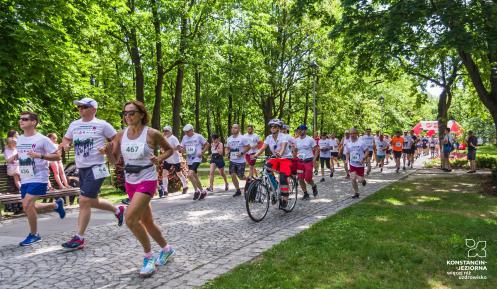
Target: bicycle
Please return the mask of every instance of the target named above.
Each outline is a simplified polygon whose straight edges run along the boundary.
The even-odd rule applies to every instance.
[[[256,222],[262,221],[266,216],[269,209],[269,204],[275,205],[278,204],[278,208],[288,213],[292,211],[297,203],[298,191],[298,185],[296,177],[292,175],[288,177],[289,194],[287,206],[283,208],[280,204],[281,200],[281,191],[279,185],[276,181],[275,177],[266,165],[267,161],[270,157],[266,157],[263,166],[260,176],[252,181],[247,189],[245,197],[247,213],[252,220]]]

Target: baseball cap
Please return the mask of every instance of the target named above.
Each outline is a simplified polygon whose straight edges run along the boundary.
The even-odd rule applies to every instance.
[[[299,128],[296,129],[301,130],[307,130],[308,129],[306,125],[303,124],[297,127]]]
[[[76,100],[72,102],[75,104],[78,105],[83,105],[90,106],[96,108],[98,108],[98,104],[94,99],[90,98],[84,98],[80,100]]]
[[[193,126],[190,124],[188,124],[184,126],[183,131],[186,132],[192,130],[193,130]]]
[[[163,127],[163,131],[168,131],[172,132],[172,130],[171,126],[167,125]]]

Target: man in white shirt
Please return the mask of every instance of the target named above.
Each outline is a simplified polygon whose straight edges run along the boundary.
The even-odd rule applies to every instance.
[[[344,162],[344,167],[346,174],[345,180],[346,179],[350,179],[350,175],[347,161],[345,151],[344,153],[344,149],[347,144],[350,140],[350,134],[348,130],[346,130],[344,136],[341,141],[340,144],[339,150],[339,154]]]
[[[306,125],[301,125],[298,127],[299,133],[299,137],[295,139],[295,145],[294,150],[298,157],[298,166],[297,164],[298,179],[301,187],[304,193],[303,200],[307,200],[311,198],[307,192],[306,183],[310,185],[312,189],[314,198],[318,195],[317,187],[313,180],[313,169],[315,160],[318,156],[314,152],[317,146],[316,142],[314,139],[307,135],[307,129]]]
[[[358,131],[353,127],[350,131],[350,141],[346,144],[344,148],[344,152],[346,155],[347,162],[350,166],[349,171],[350,171],[352,187],[354,192],[353,198],[359,198],[358,182],[361,182],[364,187],[366,185],[366,181],[364,178],[364,168],[369,149],[367,145],[358,138]]]
[[[367,171],[366,174],[369,175],[371,171],[371,161],[373,157],[375,149],[374,145],[375,147],[374,137],[371,133],[371,129],[367,128],[365,133],[361,138],[362,142],[368,147],[368,151],[367,155],[366,160]]]
[[[250,144],[247,138],[239,134],[239,124],[232,124],[231,131],[232,135],[228,137],[227,142],[225,146],[225,155],[229,155],[230,161],[229,172],[236,190],[236,191],[233,197],[241,196],[241,191],[239,186],[239,182],[238,178],[241,180],[245,180],[245,165],[246,161],[244,156],[250,149]]]
[[[257,175],[257,170],[256,172],[255,166],[256,160],[250,157],[253,155],[257,152],[257,149],[260,138],[257,134],[254,133],[254,127],[251,123],[247,127],[247,132],[244,136],[248,139],[250,145],[250,149],[245,155],[246,162],[249,166],[249,173],[248,180],[250,180],[255,176]]]
[[[173,154],[163,162],[162,188],[164,195],[168,196],[169,171],[170,173],[171,168],[174,168],[174,172],[180,180],[182,184],[182,193],[185,194],[188,190],[188,182],[186,177],[183,173],[181,167],[180,159],[180,155],[178,151],[179,141],[176,136],[172,135],[172,128],[169,126],[165,126],[163,129],[163,134],[165,138],[173,149]]]

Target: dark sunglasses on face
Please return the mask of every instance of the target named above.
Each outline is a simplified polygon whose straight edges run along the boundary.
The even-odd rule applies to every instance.
[[[90,106],[84,105],[78,105],[77,107],[79,110],[84,109],[82,110],[90,108]]]
[[[29,118],[21,117],[20,120],[23,121],[31,121],[31,119]]]
[[[139,111],[123,111],[122,114],[124,117],[129,116],[133,116],[137,113],[139,113]]]

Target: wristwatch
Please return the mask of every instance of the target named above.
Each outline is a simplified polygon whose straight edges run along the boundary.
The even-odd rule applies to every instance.
[[[46,157],[42,154],[40,154],[40,159],[44,160],[44,157]]]

